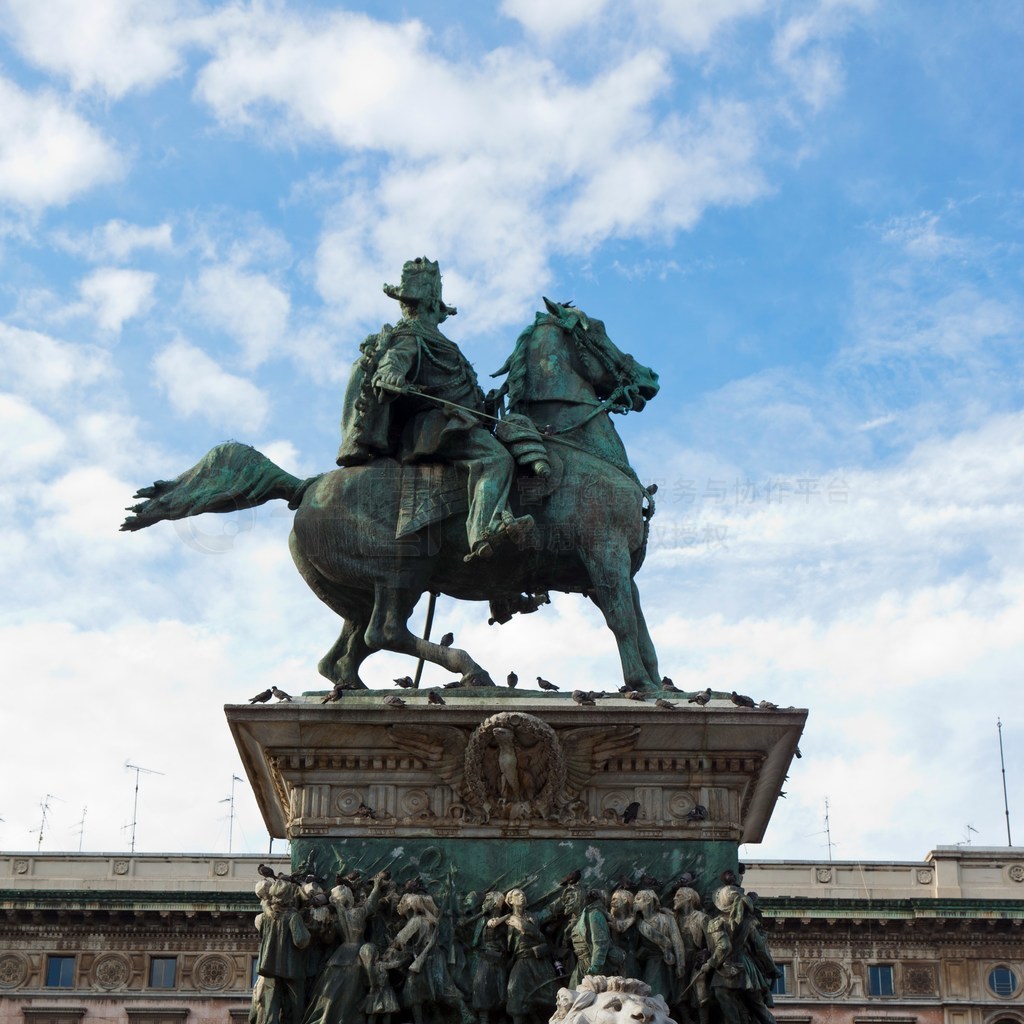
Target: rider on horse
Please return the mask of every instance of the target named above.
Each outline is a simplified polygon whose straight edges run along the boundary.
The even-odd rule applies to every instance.
[[[532,516],[514,517],[507,504],[515,470],[515,459],[476,413],[484,413],[484,397],[474,370],[457,345],[442,334],[437,325],[457,311],[442,301],[439,265],[423,257],[404,263],[400,286],[384,285],[385,294],[401,303],[402,319],[366,339],[360,347],[362,354],[353,367],[344,402],[341,425],[343,438],[337,459],[338,466],[359,466],[379,457],[397,457],[403,462],[426,460],[452,464],[466,472],[469,492],[467,527],[469,550],[466,560],[492,555],[494,543],[506,538],[525,546],[535,525]]]

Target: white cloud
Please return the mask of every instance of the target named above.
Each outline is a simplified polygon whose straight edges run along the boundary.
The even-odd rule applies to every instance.
[[[227,431],[255,431],[261,429],[269,411],[269,403],[265,394],[249,380],[226,372],[202,350],[182,340],[177,340],[161,351],[154,362],[158,380],[176,411],[184,417],[199,416]]]
[[[230,265],[219,265],[203,269],[188,298],[206,323],[226,332],[238,342],[243,352],[246,365],[256,367],[276,352],[286,335],[290,306],[289,296],[265,275]]]
[[[78,235],[65,231],[54,233],[54,243],[62,249],[93,261],[111,260],[122,263],[141,250],[168,252],[173,250],[173,226],[167,222],[148,227],[115,219],[107,222],[85,235]]]
[[[634,0],[633,8],[636,17],[650,24],[665,42],[681,46],[686,50],[698,52],[708,49],[717,33],[732,21],[761,13],[768,7],[767,0],[718,0],[714,3],[708,3],[703,0]]]
[[[135,89],[148,89],[180,70],[183,46],[203,38],[213,26],[214,18],[189,18],[183,14],[183,5],[172,0],[91,0],[87,5],[74,0],[4,0],[0,10],[4,17],[6,33],[23,56],[40,68],[66,77],[76,90],[100,89],[116,99]]]
[[[53,398],[73,387],[83,387],[111,377],[114,372],[109,353],[95,346],[67,343],[38,332],[25,330],[0,323],[0,377],[6,385],[34,398]]]
[[[0,201],[34,209],[67,202],[80,193],[94,186],[117,178],[122,173],[122,161],[115,149],[86,121],[51,93],[28,94],[9,80],[0,78],[0,108],[5,112],[0,121]]]
[[[0,393],[0,476],[5,478],[33,474],[39,466],[52,462],[61,452],[66,442],[64,433],[55,422],[23,399],[13,395]]]
[[[556,36],[585,25],[600,15],[609,0],[564,0],[556,5],[544,0],[503,0],[500,6],[501,12],[508,17],[518,21],[530,32],[541,37]]]
[[[125,498],[133,493],[132,485],[117,478],[99,465],[90,465],[75,469],[48,483],[41,496],[38,509],[52,517],[46,529],[57,533],[65,544],[103,544],[108,549],[124,540],[118,536],[118,528],[125,515],[122,509]]]
[[[153,304],[152,294],[157,279],[154,273],[122,268],[107,267],[95,270],[79,283],[79,290],[85,307],[95,319],[102,330],[119,333],[125,322],[146,312]]]
[[[553,253],[585,254],[610,237],[637,237],[691,228],[709,206],[750,202],[767,189],[756,162],[760,138],[754,112],[735,100],[696,101],[690,119],[660,116],[656,109],[674,84],[665,52],[654,47],[616,51],[582,82],[556,64],[523,50],[493,50],[474,63],[449,61],[430,50],[431,40],[421,23],[386,24],[348,13],[307,21],[280,13],[246,23],[224,37],[198,78],[197,93],[226,125],[262,130],[286,138],[326,137],[356,157],[345,169],[343,197],[330,214],[317,254],[317,280],[322,296],[342,307],[349,322],[384,309],[378,287],[411,252],[423,252],[443,262],[449,299],[468,310],[486,304],[488,325],[512,321],[537,300]],[[380,153],[388,160],[380,174],[359,163],[359,155]],[[464,316],[467,331],[478,328]]]

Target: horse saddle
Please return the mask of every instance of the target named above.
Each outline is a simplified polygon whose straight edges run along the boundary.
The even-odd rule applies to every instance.
[[[410,535],[427,526],[456,515],[465,516],[468,510],[468,494],[465,478],[454,465],[443,463],[420,463],[401,463],[398,516],[395,537],[399,539]]]
[[[468,490],[465,476],[455,465],[438,462],[413,462],[400,464],[398,513],[395,538],[400,539],[411,535],[423,528],[453,516],[465,517],[468,511]],[[563,478],[564,466],[560,458],[549,452],[551,475],[544,478],[520,474],[512,489],[513,503],[529,511],[529,505],[541,503],[557,488]]]

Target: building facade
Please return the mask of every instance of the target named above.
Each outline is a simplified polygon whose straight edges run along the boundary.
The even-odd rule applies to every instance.
[[[936,848],[922,862],[876,863],[767,862],[750,864],[743,880],[748,891],[756,891],[767,922],[770,947],[786,974],[779,984],[775,1010],[778,1021],[793,1024],[1024,1024],[1024,848]]]
[[[286,858],[26,853],[0,856],[0,1024],[242,1024],[247,1020],[257,943],[253,920],[260,907],[253,892],[260,860],[288,871]],[[776,996],[775,1016],[784,1024],[1024,1024],[1024,848],[938,848],[920,862],[758,862],[747,865],[744,887],[758,893],[773,953],[785,972]]]
[[[0,857],[0,1024],[87,1024],[104,1021],[119,1024],[239,1024],[247,1020],[258,941],[253,921],[260,908],[254,892],[260,858],[129,855],[63,855],[26,853]],[[289,870],[286,858],[268,860],[277,870]]]

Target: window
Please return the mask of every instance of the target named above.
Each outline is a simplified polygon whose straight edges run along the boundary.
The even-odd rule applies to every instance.
[[[790,964],[780,963],[776,965],[781,972],[781,976],[776,978],[772,981],[770,990],[773,995],[786,995],[789,991],[788,977],[790,968]]]
[[[45,987],[72,987],[74,980],[75,956],[48,956]]]
[[[150,961],[150,967],[149,988],[174,988],[176,983],[176,957],[152,957]]]
[[[893,972],[893,965],[868,965],[868,994],[872,996],[890,996],[894,995]]]
[[[993,969],[988,976],[988,985],[991,991],[997,996],[1008,997],[1014,994],[1018,985],[1018,978],[1014,971],[1004,964]]]

